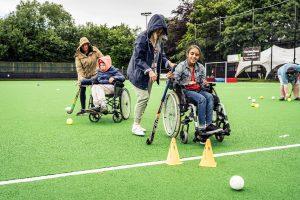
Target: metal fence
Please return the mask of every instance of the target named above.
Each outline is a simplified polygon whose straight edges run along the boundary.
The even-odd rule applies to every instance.
[[[72,78],[76,77],[76,68],[74,63],[65,63],[43,62],[6,62],[0,61],[0,78]]]

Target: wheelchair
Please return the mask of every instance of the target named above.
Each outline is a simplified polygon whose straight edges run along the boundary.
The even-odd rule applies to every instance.
[[[198,120],[198,114],[197,107],[185,97],[182,87],[177,85],[173,85],[170,92],[167,95],[164,103],[163,114],[163,123],[166,134],[170,137],[174,137],[176,138],[179,134],[181,142],[185,144],[189,142],[188,141],[189,123],[193,121],[195,128],[195,135],[193,140],[195,143],[198,142],[204,143],[209,136],[215,135],[216,140],[220,142],[224,141],[224,136],[229,136],[231,131],[230,126],[224,105],[220,101],[214,88],[215,84],[210,82],[204,89],[208,92],[212,94],[214,99],[213,116],[213,124],[221,129],[221,131],[211,134],[200,130]]]
[[[108,109],[108,111],[104,113],[104,112],[92,110],[93,107],[95,107],[93,103],[93,98],[91,94],[89,100],[88,109],[85,111],[90,114],[89,115],[89,120],[92,122],[98,122],[104,114],[105,115],[112,114],[112,118],[115,123],[119,123],[123,120],[127,120],[130,116],[131,110],[131,98],[128,90],[125,88],[123,83],[118,81],[114,83],[114,93],[112,94],[105,95]]]

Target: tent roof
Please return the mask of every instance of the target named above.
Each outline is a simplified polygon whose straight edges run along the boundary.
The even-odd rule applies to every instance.
[[[279,66],[286,63],[293,63],[294,55],[294,48],[290,49],[287,49],[279,47],[275,45],[273,45],[271,49],[271,47],[261,52],[260,59],[259,61],[253,61],[253,65],[259,65],[263,66],[266,70],[266,75],[265,79],[269,74],[269,73],[275,69],[277,69],[277,66]],[[243,71],[251,66],[251,61],[243,61],[241,60],[238,65],[238,67],[235,76],[236,77],[242,73]],[[300,47],[299,47],[297,48],[296,49],[296,61],[300,62]],[[272,68],[271,65],[271,50],[272,52]]]

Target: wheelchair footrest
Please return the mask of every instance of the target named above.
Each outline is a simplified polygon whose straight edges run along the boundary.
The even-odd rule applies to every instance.
[[[86,114],[87,113],[96,114],[99,113],[91,109],[85,109]]]

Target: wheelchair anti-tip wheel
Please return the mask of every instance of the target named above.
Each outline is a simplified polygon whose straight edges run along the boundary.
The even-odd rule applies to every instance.
[[[121,113],[115,112],[112,117],[114,122],[116,123],[120,123],[122,121],[122,117]]]
[[[180,137],[181,141],[183,144],[187,144],[188,142],[188,135],[187,131],[180,131]]]
[[[123,88],[120,96],[120,108],[121,114],[123,119],[127,120],[129,118],[131,111],[131,100],[130,95],[127,89],[125,88]]]
[[[89,116],[89,120],[92,122],[98,122],[100,120],[101,116],[100,114],[96,113],[90,113]]]
[[[180,103],[179,99],[177,95],[174,91],[171,91],[171,92],[167,94],[164,104],[163,113],[163,122],[166,134],[170,137],[177,137],[178,134],[180,129],[181,121],[180,110],[180,106],[179,108]]]

